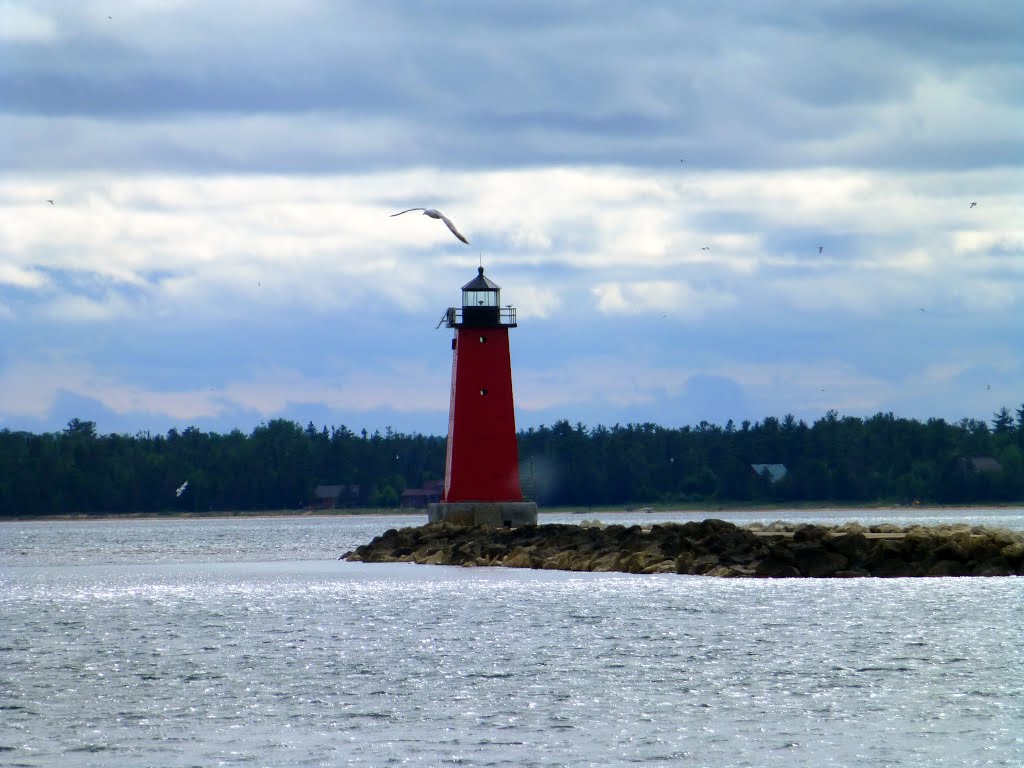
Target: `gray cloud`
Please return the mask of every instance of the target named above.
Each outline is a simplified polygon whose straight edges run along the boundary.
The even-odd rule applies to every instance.
[[[404,4],[309,4],[299,14],[269,5],[258,14],[196,6],[176,17],[153,10],[117,19],[125,31],[82,21],[53,43],[7,43],[0,92],[9,136],[20,131],[9,117],[73,117],[124,122],[122,151],[153,167],[222,170],[347,169],[421,162],[466,168],[558,162],[660,165],[681,154],[704,167],[799,167],[821,163],[874,166],[958,167],[974,156],[984,165],[1006,161],[1024,148],[1018,131],[979,124],[976,137],[947,132],[927,112],[911,111],[894,123],[881,111],[908,102],[925,77],[967,85],[981,103],[1008,103],[1021,79],[1022,65],[1011,45],[1021,21],[1004,6],[940,3],[893,8],[885,4],[785,4],[769,5],[636,4],[478,4],[458,2],[415,6]],[[235,125],[230,145],[205,126],[231,120],[232,115],[293,116],[297,121],[296,146],[267,151],[259,123]],[[388,122],[395,139],[388,148],[358,143],[348,152],[333,146],[329,134],[349,123],[368,125]],[[45,167],[46,144],[26,138],[13,167]],[[72,139],[68,161],[89,168],[91,151],[109,162],[111,153]],[[161,140],[141,124],[156,121],[167,128]],[[303,115],[322,116],[302,131]]]

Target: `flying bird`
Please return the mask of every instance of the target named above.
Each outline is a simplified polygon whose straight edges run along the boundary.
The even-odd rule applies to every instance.
[[[187,488],[190,482],[185,481],[181,486],[176,489],[176,496],[181,498],[181,496]]]
[[[46,202],[50,203],[48,204],[54,205],[54,201],[52,199],[47,199]]]
[[[972,208],[976,207],[977,203],[978,202],[971,202],[969,207]]]
[[[709,251],[711,250],[710,246],[703,246],[701,250],[705,251]]]
[[[430,208],[411,208],[391,215],[391,217],[397,216],[412,211],[422,211],[424,215],[434,219],[438,219],[442,220],[453,234],[461,241],[466,244],[469,244],[468,239],[460,233],[450,219],[438,210]]]
[[[823,245],[819,245],[819,254],[822,253],[823,249]]]

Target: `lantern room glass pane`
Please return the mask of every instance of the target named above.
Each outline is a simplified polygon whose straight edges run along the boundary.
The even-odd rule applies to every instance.
[[[495,291],[463,291],[463,306],[475,307],[479,306],[494,307],[499,306],[499,292]]]

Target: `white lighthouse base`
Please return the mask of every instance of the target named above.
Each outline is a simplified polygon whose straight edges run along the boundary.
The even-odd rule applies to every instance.
[[[516,527],[537,525],[538,509],[536,502],[468,502],[447,502],[429,503],[427,509],[428,523],[443,522],[459,525],[490,525],[496,527]]]

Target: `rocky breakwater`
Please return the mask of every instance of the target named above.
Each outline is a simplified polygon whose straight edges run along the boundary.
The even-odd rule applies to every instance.
[[[988,576],[1024,575],[1024,532],[971,526],[899,527],[888,525],[866,527],[856,524],[835,526],[773,524],[741,526],[710,518],[701,522],[659,524],[647,527],[586,522],[580,525],[550,524],[517,528],[471,527],[441,523],[387,531],[369,543],[343,555],[341,559],[371,563],[402,562],[478,567],[483,566],[645,574],[667,573],[733,577],[827,577]]]

